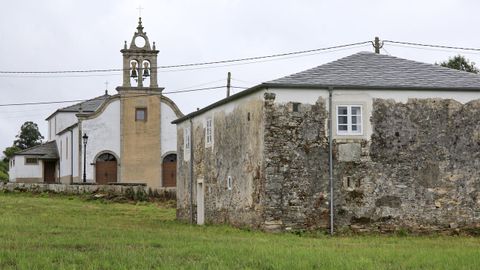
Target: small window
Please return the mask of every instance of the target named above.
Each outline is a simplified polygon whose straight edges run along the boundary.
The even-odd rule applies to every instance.
[[[292,103],[292,111],[294,112],[298,112],[299,111],[300,103]]]
[[[208,118],[206,121],[206,145],[208,146],[212,145],[213,141],[213,125],[212,118]]]
[[[249,113],[248,111],[247,117],[247,121],[250,121],[251,117],[250,111]]]
[[[337,108],[337,135],[362,135],[362,106],[358,105],[338,105]]]
[[[184,131],[184,149],[186,150],[190,150],[190,128],[185,128]]]
[[[227,188],[228,190],[232,190],[233,186],[233,181],[231,176],[228,176],[227,179]]]
[[[36,158],[26,158],[25,160],[25,164],[29,165],[33,165],[38,164],[38,159]]]
[[[60,159],[64,158],[63,157],[63,142],[64,141],[60,140]]]
[[[135,115],[135,120],[138,121],[146,121],[147,119],[147,109],[145,108],[136,108]]]

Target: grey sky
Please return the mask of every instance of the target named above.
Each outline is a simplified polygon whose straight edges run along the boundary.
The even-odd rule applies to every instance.
[[[189,1],[185,0],[140,1],[112,0],[92,1],[54,0],[32,1],[3,1],[0,19],[0,70],[31,71],[121,68],[121,50],[124,40],[130,41],[137,25],[138,17],[137,6],[142,5],[143,24],[151,42],[155,41],[160,52],[158,61],[160,65],[168,65],[229,59],[310,49],[370,40],[377,36],[384,39],[480,48],[480,38],[478,34],[480,2],[463,0],[401,1],[346,1],[220,0]],[[159,85],[171,91],[215,81],[201,87],[225,85],[227,71],[232,71],[233,86],[249,86],[310,68],[359,51],[373,51],[370,45],[350,49],[273,61],[196,70],[168,72],[159,72]],[[1,104],[23,102],[87,99],[104,94],[105,81],[109,81],[109,93],[116,94],[114,88],[121,83],[121,75],[117,73],[105,75],[93,74],[77,77],[0,77]],[[48,136],[45,118],[58,108],[69,105],[51,105],[11,107],[0,107],[0,150],[11,145],[22,123],[29,120],[38,123],[43,135]],[[404,58],[430,63],[443,60],[458,53],[454,51],[417,49],[389,45],[381,52]],[[225,96],[225,89],[170,95],[184,113],[188,113],[198,107],[203,107]],[[462,53],[472,61],[480,63],[480,53]]]

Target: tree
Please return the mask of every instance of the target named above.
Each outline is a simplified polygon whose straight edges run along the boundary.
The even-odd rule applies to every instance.
[[[9,159],[17,152],[21,150],[19,147],[15,146],[10,146],[12,147],[7,147],[3,152],[4,156],[3,161],[8,163]]]
[[[16,136],[17,139],[14,142],[14,146],[18,147],[20,149],[25,149],[41,144],[43,137],[38,129],[38,125],[35,123],[30,121],[26,121],[21,127],[19,135]]]
[[[3,181],[8,181],[9,179],[8,170],[9,165],[8,161],[6,162],[2,160],[1,162],[0,160],[0,182]]]
[[[462,55],[458,55],[451,58],[448,59],[450,60],[439,63],[441,66],[468,72],[475,73],[479,73],[479,69],[475,67],[475,62],[471,62],[463,56]]]

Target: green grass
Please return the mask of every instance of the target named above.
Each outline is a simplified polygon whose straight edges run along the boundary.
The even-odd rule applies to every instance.
[[[414,237],[380,236],[329,237],[325,236],[303,237],[292,234],[269,234],[236,229],[225,226],[193,226],[175,221],[175,210],[162,205],[149,203],[137,204],[104,203],[97,201],[86,201],[75,197],[59,196],[34,196],[27,194],[0,194],[0,269],[176,269],[180,268],[195,269],[480,269],[480,239],[471,237]]]

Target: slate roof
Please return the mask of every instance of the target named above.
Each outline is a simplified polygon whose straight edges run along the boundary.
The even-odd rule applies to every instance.
[[[172,124],[177,124],[209,110],[263,89],[272,88],[296,88],[327,89],[331,87],[343,89],[397,90],[454,91],[458,90],[471,91],[478,91],[480,96],[480,75],[452,69],[435,65],[400,58],[396,57],[368,52],[360,52],[326,64],[284,77],[257,85],[186,115],[173,121]]]
[[[367,52],[360,52],[326,64],[281,78],[267,82],[266,84],[273,85],[312,86],[322,87],[383,89],[411,89],[476,90],[480,90],[480,75],[439,66],[400,58],[392,56]]]
[[[55,141],[51,141],[43,144],[38,145],[15,153],[15,155],[28,155],[37,156],[41,159],[57,159],[59,158],[57,146]]]
[[[96,111],[110,96],[110,95],[106,93],[106,94],[96,97],[92,99],[81,102],[70,106],[59,109],[47,118],[47,120],[57,113],[60,112],[72,112],[79,113],[81,108],[84,113],[91,113]]]

